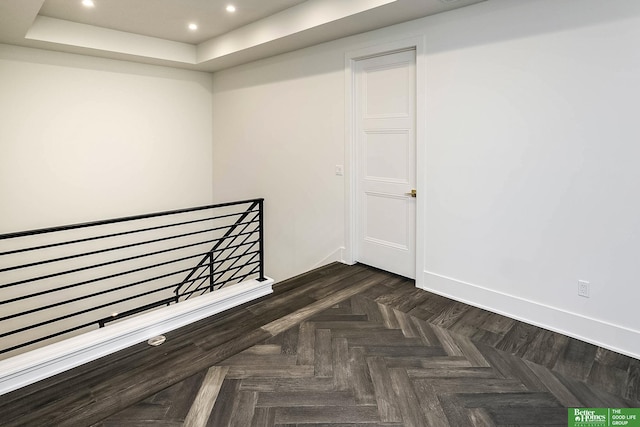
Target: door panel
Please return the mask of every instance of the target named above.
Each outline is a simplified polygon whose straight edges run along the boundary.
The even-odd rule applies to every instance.
[[[365,72],[364,76],[364,96],[365,110],[363,115],[365,119],[388,118],[409,118],[411,111],[410,98],[408,94],[410,90],[410,69],[401,63],[390,63],[385,60],[392,56],[401,56],[400,62],[410,60],[403,52],[370,59],[359,62]]]
[[[364,216],[366,221],[364,237],[365,241],[371,242],[406,251],[409,250],[410,237],[405,226],[405,222],[409,214],[406,201],[404,197],[394,197],[387,194],[367,192],[365,196],[366,198],[364,205],[367,210]]]
[[[365,179],[392,183],[405,184],[410,185],[411,172],[412,152],[411,144],[412,142],[410,132],[403,130],[385,130],[383,131],[365,131],[363,136],[364,140],[364,145]]]
[[[408,194],[415,188],[416,178],[415,107],[415,51],[404,51],[363,60],[356,62],[356,110],[357,160],[358,178],[357,183],[358,261],[411,278],[415,278],[415,199]]]

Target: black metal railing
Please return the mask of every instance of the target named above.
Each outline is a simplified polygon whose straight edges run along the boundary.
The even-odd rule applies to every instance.
[[[0,354],[14,353],[99,327],[135,314],[188,299],[249,279],[264,280],[263,198],[64,226],[0,235]]]

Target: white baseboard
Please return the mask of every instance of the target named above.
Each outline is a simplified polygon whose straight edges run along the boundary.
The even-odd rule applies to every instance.
[[[550,306],[545,305],[511,295],[499,292],[449,277],[430,272],[424,270],[421,289],[458,301],[521,321],[614,351],[640,360],[640,331],[634,330]]]
[[[317,263],[312,269],[319,268],[334,262],[346,263],[343,259],[343,253],[345,249],[344,247],[339,247],[334,251],[326,257]]]
[[[273,279],[268,278],[264,281],[250,280],[195,298],[173,305],[165,307],[80,335],[0,361],[0,395],[4,394],[128,347],[237,306],[272,293]]]

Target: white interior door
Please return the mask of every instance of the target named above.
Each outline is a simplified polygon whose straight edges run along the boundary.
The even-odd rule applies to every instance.
[[[416,100],[416,59],[415,50],[411,50],[378,56],[357,61],[355,67],[355,116],[357,187],[356,192],[357,249],[356,257],[359,262],[415,279],[416,259],[416,199],[410,194],[416,187],[416,141],[415,122]]]

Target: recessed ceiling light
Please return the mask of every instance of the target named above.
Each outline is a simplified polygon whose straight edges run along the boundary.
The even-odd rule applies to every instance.
[[[94,7],[95,5],[93,0],[82,0],[82,5],[86,7]]]
[[[226,11],[232,13],[236,11],[236,7],[235,6],[230,4],[226,6]]]
[[[188,26],[189,29],[193,31],[197,30],[198,29],[198,25],[194,23],[190,23]]]

